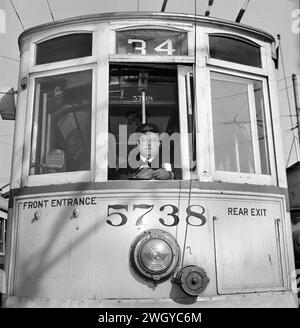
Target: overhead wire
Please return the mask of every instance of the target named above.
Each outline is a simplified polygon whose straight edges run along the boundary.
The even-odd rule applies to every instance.
[[[284,117],[288,118],[292,116],[292,117],[296,117],[298,115],[294,114],[291,115],[287,114],[282,114],[284,115],[280,115],[280,117]]]
[[[17,91],[9,92],[1,92],[0,90],[0,94],[5,94],[8,95],[6,94],[11,95],[17,94]]]
[[[289,130],[293,132],[293,138],[286,166],[287,168],[289,163],[293,147],[294,145],[295,147],[295,148],[297,160],[299,160],[299,149],[298,151],[299,143],[297,147],[297,145],[295,141],[297,140],[297,135],[296,137],[295,130],[300,127],[297,125],[293,127],[294,123],[293,122],[293,117],[289,95],[288,89],[292,88],[287,86],[287,77],[284,63],[283,58],[283,54],[281,44],[281,39],[279,34],[278,36],[279,46],[278,44],[281,59],[284,77],[285,88],[277,90],[279,91],[286,90],[287,100],[288,103],[290,123],[292,127],[291,129]]]
[[[281,91],[293,88],[293,84],[292,86],[284,87],[277,90],[280,91]],[[300,85],[300,83],[295,84],[298,86]]]
[[[194,0],[194,56],[195,64],[193,70],[193,88],[195,88],[195,84],[196,76],[195,68],[197,61],[197,22],[196,24],[197,18],[197,0]],[[181,261],[180,270],[184,269],[183,268],[186,250],[187,239],[189,224],[188,226],[188,222],[185,223],[185,228],[183,246],[183,252]],[[192,191],[192,185],[193,179],[192,181],[192,176],[191,174],[189,183],[188,200],[188,207],[189,207],[191,203]],[[192,154],[190,156],[190,171],[191,173],[193,159]],[[194,133],[194,125],[192,125],[191,128],[192,136]],[[196,108],[196,98],[194,98],[194,108]],[[193,146],[194,142],[192,140],[192,148]]]
[[[283,53],[281,45],[281,38],[279,34],[278,37],[278,47],[281,59],[282,66],[284,78],[285,87],[287,98],[289,112],[290,118],[290,124],[292,128],[294,125],[294,123],[292,117],[292,112],[289,94],[288,90],[289,88],[287,84],[287,76],[284,63],[283,57]],[[297,137],[295,133],[295,129],[292,129],[293,133],[293,139],[290,152],[291,153],[294,143],[295,145],[295,150],[296,152],[297,160],[299,160],[299,144],[298,146],[295,142],[296,139],[297,141]],[[288,166],[290,156],[290,154],[287,163]]]
[[[8,56],[2,55],[0,53],[0,57],[3,58],[18,62],[19,62],[19,60]]]
[[[292,151],[293,146],[295,142],[295,137],[294,137],[292,142],[288,157],[286,165],[287,168],[288,166],[288,165]]]
[[[161,12],[164,12],[167,4],[168,0],[163,0],[163,3],[161,8]]]
[[[213,98],[211,99],[216,102],[217,101],[221,101],[219,100],[223,101],[224,99],[228,99],[236,97],[242,95],[248,95],[248,94],[247,90],[246,92],[241,92],[229,95]],[[292,88],[294,86],[288,86],[287,88],[285,87],[277,89],[277,91],[281,91]],[[300,85],[300,83],[295,84],[298,85]],[[294,116],[293,114],[292,116]]]
[[[3,191],[1,190],[8,186],[11,184],[9,183],[6,184],[0,187],[0,191]],[[8,179],[9,181],[9,177],[2,177],[1,176],[0,181],[6,179],[4,180]]]
[[[283,133],[282,134],[282,138],[288,137],[290,132],[293,132],[291,131],[287,131]]]
[[[235,22],[240,23],[241,20],[245,13],[247,8],[250,1],[251,0],[246,0],[245,4],[244,5],[240,10],[236,19]]]
[[[19,14],[15,6],[14,5],[12,0],[10,0],[10,2],[18,19],[23,29],[24,31],[25,29]]]
[[[214,0],[209,0],[208,2],[208,6],[206,10],[204,15],[208,17],[210,14],[211,9],[213,5]]]
[[[288,129],[287,129],[281,132],[283,133],[290,132],[298,127],[296,126],[293,127]]]
[[[12,146],[12,144],[10,143],[8,143],[0,141],[0,145],[1,144]]]
[[[46,0],[48,5],[48,10],[49,8],[50,14],[51,16],[53,21],[55,21],[53,13],[50,5],[49,0]]]
[[[292,78],[292,75],[290,75],[288,76],[277,80],[277,82],[278,82],[289,79],[290,78]],[[298,73],[294,74],[297,76],[300,76],[300,73],[296,74]]]

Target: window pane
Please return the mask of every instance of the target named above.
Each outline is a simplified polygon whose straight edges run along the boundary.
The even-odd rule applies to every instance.
[[[260,46],[247,40],[238,37],[225,35],[209,35],[210,57],[212,58],[219,59],[223,60],[256,67],[262,67],[261,61],[260,50]]]
[[[232,77],[221,74],[213,73],[211,82],[212,98],[213,129],[214,137],[215,163],[216,171],[227,171],[249,173],[254,173],[254,162],[250,119],[250,112],[248,96],[248,84],[245,80]]]
[[[164,164],[169,164],[176,179],[181,179],[181,167],[179,125],[177,83],[177,67],[173,66],[151,65],[154,67],[141,66],[111,65],[110,70],[109,99],[109,130],[110,134],[108,159],[109,171],[109,179],[116,179],[125,180],[130,179],[139,165],[141,150],[136,144],[140,141],[136,133],[137,129],[142,123],[142,105],[143,101],[142,92],[145,92],[145,110],[146,122],[157,126],[159,131],[160,147],[155,157],[152,168],[155,169],[164,167]]]
[[[211,77],[212,103],[215,161],[215,166],[217,171],[226,171],[248,173],[270,174],[269,154],[264,100],[263,95],[263,83],[259,81],[248,79],[212,72]],[[254,149],[258,150],[254,154]]]
[[[5,235],[5,220],[2,218],[0,218],[0,253],[2,254],[4,253],[4,249]]]
[[[270,174],[269,154],[267,134],[266,125],[265,110],[264,106],[263,91],[262,82],[257,80],[254,84],[254,91],[256,111],[257,129],[258,133],[259,149],[260,153],[261,171],[262,174]]]
[[[89,170],[90,166],[91,130],[91,110],[92,70],[53,76],[36,79],[36,84],[34,110],[32,137],[31,164],[30,174],[40,174]]]
[[[167,30],[153,29],[130,29],[132,30],[120,31],[116,32],[116,53],[121,54],[163,55],[170,55],[168,56],[177,55],[188,55],[187,33],[183,32]]]
[[[36,64],[42,64],[71,59],[89,56],[93,55],[92,54],[92,33],[82,33],[80,34],[72,34],[59,37],[48,40],[37,45],[36,60]]]

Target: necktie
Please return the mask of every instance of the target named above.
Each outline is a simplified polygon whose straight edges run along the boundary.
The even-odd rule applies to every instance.
[[[150,167],[151,163],[148,161],[142,162],[142,160],[138,168],[136,169],[135,174],[136,174],[142,170],[142,169],[146,167]]]

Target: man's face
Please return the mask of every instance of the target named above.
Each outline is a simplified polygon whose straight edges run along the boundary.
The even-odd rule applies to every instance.
[[[148,159],[156,156],[159,152],[159,138],[158,134],[151,132],[147,132],[143,134],[142,134],[139,140],[139,145],[140,155]]]

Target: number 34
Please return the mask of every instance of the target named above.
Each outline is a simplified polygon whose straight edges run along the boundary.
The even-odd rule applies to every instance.
[[[166,53],[168,55],[173,55],[173,53],[177,50],[173,49],[172,42],[170,39],[168,39],[153,49],[156,52]],[[128,39],[128,44],[134,44],[135,46],[135,50],[140,52],[140,54],[145,55],[146,55],[147,50],[145,49],[147,48],[146,43],[144,40],[138,39]]]
[[[120,212],[122,210],[128,212],[128,205],[114,204],[116,205],[108,205],[107,212],[107,218],[106,222],[110,225],[115,227],[125,225],[127,222],[127,217],[124,213]],[[206,217],[204,216],[205,210],[203,206],[199,205],[191,205],[186,208],[187,215],[186,220],[187,224],[194,226],[203,226],[206,222]],[[164,226],[174,226],[178,225],[179,221],[178,212],[179,212],[178,208],[174,205],[170,204],[166,204],[161,206],[159,210],[161,213],[165,215],[165,219],[163,218],[159,218],[159,222]],[[146,215],[150,213],[153,209],[155,205],[143,204],[133,204],[133,211],[138,210],[136,209],[144,210],[143,214],[137,217],[136,224],[138,226],[142,225]],[[114,222],[110,219],[112,216],[116,217],[118,216],[120,220]],[[201,211],[199,212],[193,209],[194,208],[197,208]],[[112,210],[117,210],[113,212]]]

